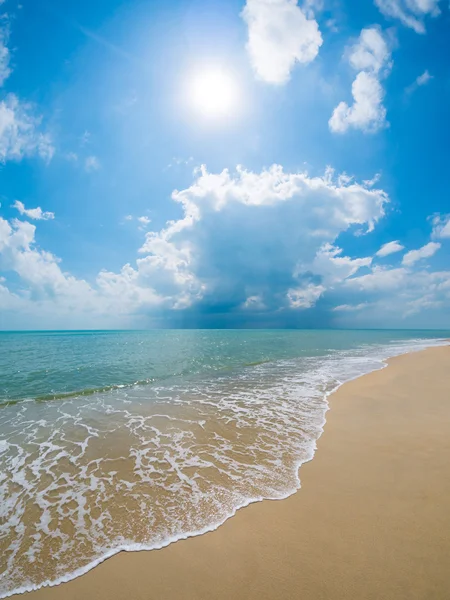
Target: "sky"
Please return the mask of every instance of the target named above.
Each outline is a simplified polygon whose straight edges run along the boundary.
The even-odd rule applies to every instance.
[[[448,0],[96,0],[0,0],[0,329],[84,329],[176,327],[450,328],[450,195],[447,177],[450,153],[450,14]]]

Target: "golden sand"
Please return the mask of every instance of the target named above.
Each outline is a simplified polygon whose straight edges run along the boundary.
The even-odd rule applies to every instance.
[[[77,580],[52,588],[45,588],[27,595],[31,600],[124,600],[231,600],[269,599],[342,600],[448,600],[450,594],[450,347],[432,349],[392,359],[388,368],[346,384],[330,398],[331,408],[314,460],[301,468],[302,490],[284,501],[265,501],[241,510],[215,532],[176,543],[162,550],[116,555]]]

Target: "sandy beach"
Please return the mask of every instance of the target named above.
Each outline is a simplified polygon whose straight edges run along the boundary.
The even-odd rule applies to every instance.
[[[68,583],[26,594],[32,600],[119,599],[130,598],[135,600],[290,599],[332,600],[349,599],[442,600],[450,597],[450,512],[447,507],[450,494],[450,393],[449,389],[450,347],[431,349],[391,359],[387,368],[346,384],[331,396],[327,422],[314,459],[300,469],[301,490],[286,500],[260,502],[241,510],[215,532],[173,544],[163,550],[116,555],[85,575]]]

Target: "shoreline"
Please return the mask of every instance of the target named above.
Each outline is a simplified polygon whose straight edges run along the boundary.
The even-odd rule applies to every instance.
[[[117,550],[111,551],[110,557],[105,557],[98,563],[96,567],[86,567],[86,572],[81,577],[78,575],[67,583],[45,585],[37,590],[30,592],[17,592],[13,595],[20,593],[30,593],[42,598],[58,598],[58,593],[63,595],[60,597],[69,598],[76,597],[81,594],[89,599],[92,582],[87,582],[86,579],[90,579],[103,580],[104,574],[99,571],[111,571],[109,565],[113,562],[118,563],[119,561],[123,563],[139,559],[139,564],[143,560],[149,563],[154,562],[150,555],[161,557],[165,553],[177,554],[180,546],[186,547],[187,544],[192,544],[196,540],[200,540],[223,534],[221,532],[237,519],[241,520],[246,518],[250,511],[254,513],[259,507],[267,504],[274,505],[281,505],[303,495],[297,493],[301,487],[299,481],[299,487],[290,495],[278,502],[279,498],[270,502],[262,502],[263,499],[256,499],[251,501],[244,506],[236,509],[235,513],[216,527],[203,533],[195,532],[192,536],[186,535],[186,537],[179,540],[177,544],[170,542],[161,549],[151,552],[142,550],[138,551],[130,551]],[[392,363],[411,357],[416,358],[420,355],[424,355],[431,352],[445,352],[448,346],[442,346],[419,351],[415,351],[389,359],[378,369],[364,375],[360,375],[352,379],[339,384],[337,387],[327,394],[327,401],[328,405],[325,415],[332,409],[334,414],[337,394],[346,396],[346,389],[353,384],[358,384],[371,377],[376,376],[386,371],[386,367],[390,367]],[[305,468],[314,468],[315,461],[311,461],[319,449],[321,450],[324,431],[322,427],[322,432],[317,440],[311,457],[299,465],[303,466],[302,477],[302,489],[305,484],[304,479]],[[148,596],[132,595],[137,598],[160,597],[161,591],[154,590],[155,595]],[[105,597],[111,598],[122,597],[118,594],[116,595],[109,590]],[[215,591],[213,587],[208,593],[216,598]],[[323,427],[327,422],[327,434],[329,429],[328,420],[324,417],[324,422]],[[170,552],[170,548],[178,548],[175,552]],[[169,597],[177,598],[182,596],[175,595]],[[94,597],[103,597],[98,595],[98,591]],[[125,572],[123,578],[128,579]],[[334,397],[330,403],[330,396]],[[172,560],[168,555],[167,560]],[[244,512],[240,508],[245,508]]]

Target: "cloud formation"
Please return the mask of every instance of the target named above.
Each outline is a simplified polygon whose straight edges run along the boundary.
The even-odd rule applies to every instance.
[[[431,220],[433,227],[432,233],[432,237],[438,239],[450,238],[450,214],[445,215],[441,215],[437,214],[432,217]]]
[[[404,246],[400,244],[398,240],[396,241],[392,241],[385,244],[376,252],[376,256],[381,257],[385,257],[392,254],[400,251],[404,249]]]
[[[440,249],[441,245],[442,244],[434,242],[430,242],[422,247],[416,250],[412,250],[406,253],[403,258],[402,264],[406,266],[411,266],[415,264],[419,260],[431,257]]]
[[[9,94],[0,103],[0,162],[4,163],[9,160],[20,160],[26,156],[37,155],[48,162],[54,154],[54,148],[49,136],[40,132],[39,128],[41,121],[40,117],[36,117],[32,106],[21,102],[14,94]]]
[[[356,319],[360,325],[376,325],[381,317],[411,319],[414,315],[450,305],[450,271],[430,271],[428,261],[440,247],[440,243],[430,242],[421,248],[407,251],[399,267],[381,266],[374,260],[403,250],[403,245],[396,240],[382,246],[374,256],[348,256],[339,244],[341,233],[371,233],[383,217],[389,198],[384,191],[356,182],[348,176],[337,176],[330,168],[322,176],[311,176],[303,172],[287,172],[278,164],[256,173],[238,166],[235,172],[210,173],[204,166],[197,171],[192,185],[171,195],[183,210],[180,219],[169,221],[160,231],[148,231],[135,263],[125,265],[117,272],[101,270],[91,282],[62,271],[60,259],[37,245],[35,225],[26,221],[0,219],[0,269],[6,273],[13,272],[21,283],[12,287],[7,280],[0,281],[0,307],[2,314],[39,317],[39,323],[46,327],[65,323],[71,326],[145,326],[151,324],[228,325],[249,325],[348,324],[347,318]],[[433,216],[434,235],[446,235],[447,217]]]
[[[85,158],[85,170],[88,172],[93,172],[99,170],[101,166],[99,160],[95,155],[91,155]]]
[[[172,198],[182,206],[183,218],[169,222],[159,231],[148,232],[135,266],[127,264],[117,273],[101,271],[93,284],[77,279],[61,270],[59,260],[52,254],[38,248],[35,239],[35,225],[20,221],[0,221],[0,251],[3,270],[16,272],[28,289],[20,298],[32,309],[31,297],[41,306],[53,304],[54,313],[67,312],[68,306],[80,313],[115,313],[119,315],[142,314],[157,310],[174,311],[194,308],[199,311],[217,310],[224,305],[228,311],[238,311],[244,306],[251,312],[264,306],[266,312],[305,310],[313,306],[336,281],[352,275],[362,266],[370,263],[370,259],[353,259],[343,256],[341,250],[333,244],[340,233],[356,225],[371,231],[384,212],[388,197],[382,190],[370,189],[347,178],[335,177],[330,169],[322,177],[312,177],[300,172],[288,173],[278,164],[257,174],[239,167],[235,172],[210,173],[202,166],[190,188],[173,192]]]
[[[49,220],[54,219],[55,216],[53,212],[48,211],[44,212],[40,207],[30,209],[26,209],[24,205],[20,200],[16,200],[12,207],[17,209],[21,215],[22,215],[35,220]]]
[[[10,160],[20,160],[26,156],[38,155],[48,162],[55,152],[50,137],[40,131],[41,118],[35,115],[33,105],[21,102],[15,94],[8,93],[0,101],[0,164]],[[9,38],[9,26],[6,15],[0,15],[0,88],[2,88],[12,71],[10,65],[10,52],[7,45]]]
[[[4,83],[9,76],[11,72],[10,65],[9,67],[10,59],[10,53],[7,45],[9,36],[9,29],[7,24],[1,22],[2,18],[0,15],[0,87],[4,86]]]
[[[418,88],[427,85],[434,77],[427,71],[429,70],[425,70],[422,74],[417,77],[412,84],[408,86],[405,90],[407,94],[410,94],[417,90]]]
[[[323,40],[317,22],[313,17],[311,3],[307,6],[308,17],[298,5],[296,0],[248,0],[242,12],[242,16],[248,27],[248,35],[247,50],[251,64],[258,78],[273,84],[285,84],[290,78],[291,72],[297,62],[307,64],[316,58]]]
[[[349,105],[343,101],[335,108],[329,122],[330,131],[337,133],[344,133],[350,128],[359,129],[365,132],[373,133],[386,125],[386,110],[383,104],[384,92],[381,81],[389,72],[392,65],[390,51],[381,31],[376,26],[362,30],[358,42],[350,49],[348,60],[353,69],[359,71],[352,85],[353,105]]]
[[[363,323],[372,325],[377,324],[384,327],[391,326],[398,326],[400,318],[406,321],[415,315],[422,314],[426,324],[445,323],[445,315],[450,305],[450,271],[430,271],[426,269],[413,270],[411,263],[408,267],[404,266],[395,268],[374,266],[371,272],[345,281],[343,287],[355,297],[362,301],[359,305],[361,314],[356,317],[354,313],[351,314],[353,326]],[[435,312],[439,309],[443,310],[440,314]],[[436,315],[437,321],[431,321]],[[416,320],[409,323],[417,324]],[[344,319],[343,324],[349,324]],[[367,304],[363,307],[365,299]]]
[[[423,34],[426,32],[424,21],[425,17],[429,16],[434,17],[438,16],[441,12],[439,6],[440,0],[374,0],[376,5],[382,14],[388,17],[400,20],[406,27],[413,29],[416,33]]]

